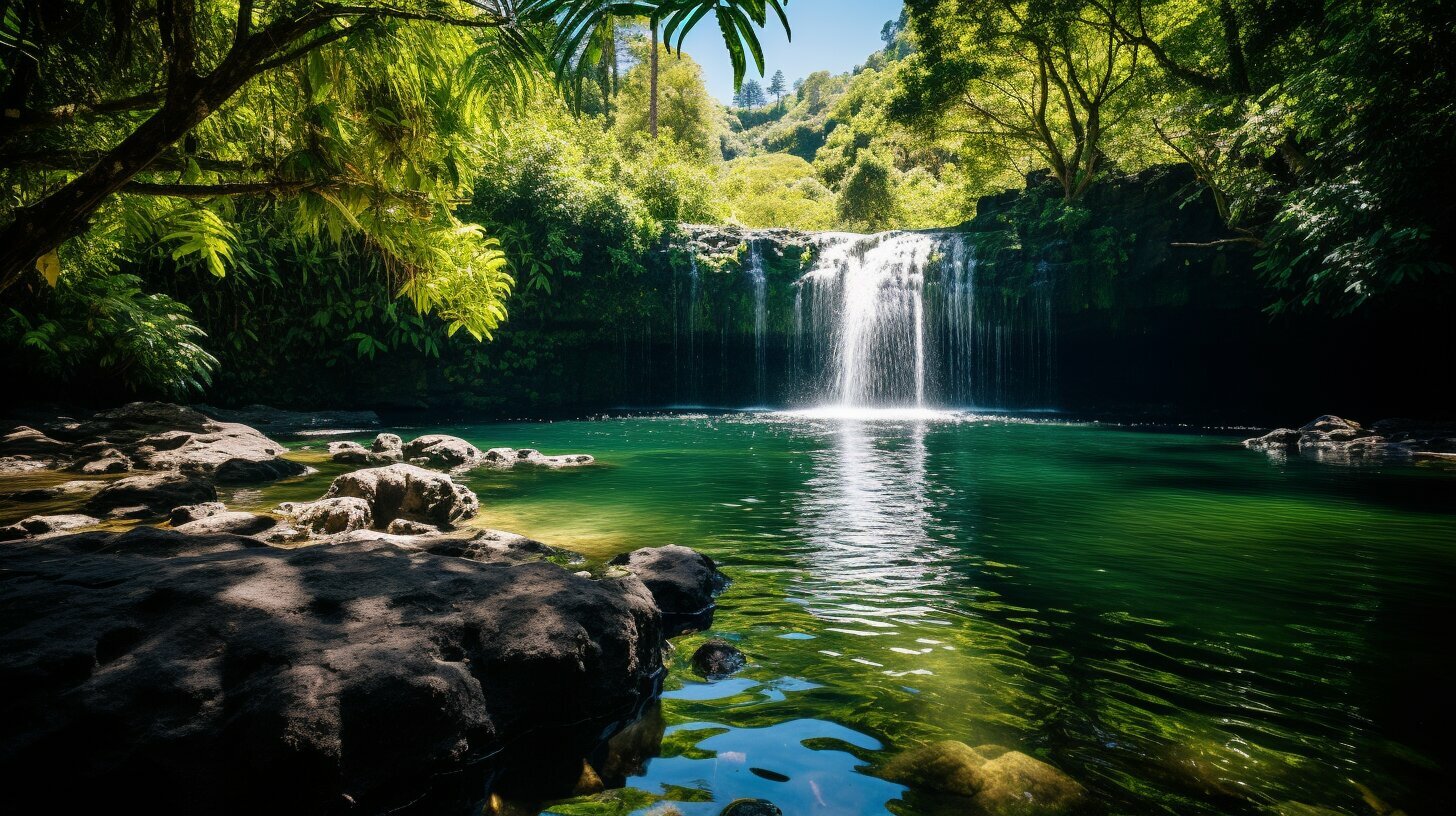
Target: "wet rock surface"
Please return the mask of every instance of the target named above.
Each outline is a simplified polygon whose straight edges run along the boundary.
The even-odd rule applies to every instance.
[[[169,812],[378,812],[416,801],[442,778],[471,778],[477,797],[500,747],[543,728],[556,744],[579,732],[595,740],[604,721],[631,717],[654,691],[660,668],[660,624],[651,593],[634,577],[595,582],[546,563],[480,562],[376,542],[280,550],[241,536],[192,536],[153,527],[122,534],[82,533],[0,553],[0,658],[0,764],[12,780],[47,779],[64,766],[67,785],[10,788],[9,802],[25,807],[32,794],[51,811],[139,806]]]
[[[746,658],[742,652],[726,640],[714,638],[701,645],[692,655],[691,662],[694,671],[699,675],[711,680],[729,676],[743,669],[746,665]]]
[[[720,812],[720,816],[783,816],[782,810],[776,805],[770,801],[762,799],[740,799],[732,802]]]
[[[1379,421],[1367,428],[1356,422],[1332,415],[1322,415],[1297,429],[1279,428],[1261,436],[1244,440],[1244,447],[1278,455],[1301,454],[1322,461],[1345,462],[1396,458],[1456,456],[1456,422],[1427,421],[1407,419],[1388,419]]]
[[[664,617],[664,626],[672,635],[702,629],[710,625],[715,606],[714,598],[726,588],[728,581],[709,557],[682,546],[670,545],[657,548],[643,548],[614,557],[609,563],[621,567],[642,580],[652,594]]]

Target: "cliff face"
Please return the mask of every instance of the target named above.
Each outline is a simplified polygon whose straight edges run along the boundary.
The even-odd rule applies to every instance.
[[[1256,255],[1249,244],[1196,247],[1228,236],[1207,193],[1198,186],[1187,167],[1165,167],[1101,184],[1070,214],[1052,205],[1054,192],[1031,178],[1027,189],[982,200],[977,218],[965,226],[976,237],[978,296],[1015,301],[1049,278],[1053,289],[1057,406],[1073,411],[1246,421],[1340,409],[1359,414],[1437,414],[1451,411],[1433,372],[1451,369],[1456,348],[1456,326],[1440,286],[1371,303],[1352,316],[1337,318],[1315,311],[1270,316],[1265,308],[1276,298],[1255,272]]]
[[[1059,408],[1072,413],[1254,423],[1333,411],[1358,415],[1447,414],[1442,373],[1452,369],[1455,329],[1439,285],[1368,305],[1354,316],[1336,319],[1316,312],[1269,317],[1264,308],[1276,298],[1254,272],[1255,252],[1246,244],[1203,246],[1228,235],[1209,200],[1186,168],[1169,167],[1102,182],[1075,206],[1065,206],[1044,179],[980,201],[975,220],[939,232],[857,236],[683,224],[648,255],[553,279],[550,292],[522,289],[511,299],[509,321],[489,343],[449,342],[435,359],[403,346],[373,359],[328,367],[306,356],[276,381],[222,372],[216,400],[294,405],[322,388],[338,405],[442,409],[484,418],[568,415],[615,408],[781,406],[834,400],[846,330],[872,348],[858,357],[876,370],[856,385],[882,401],[902,401],[920,389],[928,404],[993,408]],[[851,289],[857,298],[877,297],[884,308],[870,316],[847,314]],[[895,366],[924,368],[913,385]]]

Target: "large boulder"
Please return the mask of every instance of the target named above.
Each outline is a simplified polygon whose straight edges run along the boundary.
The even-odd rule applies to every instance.
[[[278,511],[292,517],[292,523],[297,527],[319,535],[333,535],[370,527],[373,523],[373,515],[370,503],[363,498],[353,497],[338,497],[307,503],[285,503],[279,506]]]
[[[55,439],[32,427],[21,425],[0,436],[0,472],[16,472],[54,467],[69,459],[73,452],[73,447],[68,443]]]
[[[0,589],[0,767],[5,768],[7,802],[19,812],[146,809],[157,812],[286,813],[383,812],[415,802],[454,778],[478,800],[497,764],[497,751],[531,733],[549,733],[552,743],[595,744],[609,721],[632,716],[655,691],[662,663],[658,615],[647,589],[635,579],[593,581],[548,564],[483,564],[375,543],[294,549],[223,547],[237,537],[195,536],[196,553],[156,558],[121,541],[71,536],[0,554],[0,570],[9,576]],[[424,799],[421,812],[446,812]],[[65,785],[51,783],[64,768]]]
[[[110,483],[88,499],[84,507],[86,513],[104,515],[120,508],[144,507],[151,516],[164,516],[176,507],[214,501],[218,498],[216,488],[210,479],[195,474],[176,472],[163,472],[126,477]]]
[[[728,581],[709,557],[682,546],[670,545],[656,548],[643,548],[614,557],[609,564],[621,566],[642,580],[652,594],[665,619],[665,625],[675,633],[698,627],[709,620],[715,608],[714,597],[726,587]]]
[[[266,481],[305,473],[305,466],[279,457],[286,449],[248,425],[217,421],[191,408],[167,403],[137,402],[97,413],[84,422],[67,421],[47,424],[57,446],[52,458],[70,463],[73,468],[90,473],[112,473],[132,469],[158,471],[177,470],[206,475],[215,481],[227,483]],[[29,436],[31,446],[41,443]]]
[[[420,436],[403,445],[402,452],[404,459],[411,462],[419,461],[430,466],[446,469],[461,469],[474,467],[484,462],[485,454],[472,444],[458,437],[439,434]]]
[[[173,527],[176,532],[191,535],[210,535],[221,534],[254,535],[268,530],[276,526],[277,520],[269,515],[232,511],[212,515]]]
[[[463,485],[456,484],[449,476],[407,464],[395,464],[390,466],[357,471],[336,477],[324,498],[357,497],[369,502],[374,526],[386,526],[395,519],[402,518],[442,527],[447,527],[476,515],[480,505],[475,494]]]

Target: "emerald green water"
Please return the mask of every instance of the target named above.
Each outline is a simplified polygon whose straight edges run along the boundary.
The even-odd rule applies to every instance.
[[[480,525],[512,530],[601,559],[637,547],[680,542],[712,555],[732,579],[710,633],[736,641],[752,664],[737,677],[707,685],[685,667],[702,635],[680,639],[662,710],[667,729],[662,751],[627,788],[552,806],[559,814],[644,812],[665,801],[689,816],[715,813],[737,796],[768,797],[789,814],[939,813],[933,800],[867,772],[898,750],[935,738],[1006,745],[1048,761],[1088,786],[1111,813],[1272,813],[1281,803],[1299,802],[1353,814],[1372,813],[1359,786],[1411,816],[1449,812],[1451,683],[1455,674],[1449,633],[1456,614],[1456,474],[1440,464],[1356,468],[1277,460],[1240,448],[1237,436],[970,416],[885,421],[760,414],[678,416],[410,429],[458,434],[480,445],[593,453],[599,465],[566,471],[475,472],[466,479],[482,498]],[[231,498],[258,506],[321,494],[332,470],[306,481]]]

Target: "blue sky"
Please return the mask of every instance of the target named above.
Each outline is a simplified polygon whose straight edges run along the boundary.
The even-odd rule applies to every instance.
[[[790,44],[775,18],[770,14],[770,25],[761,37],[767,76],[771,77],[775,70],[783,70],[789,83],[819,69],[839,73],[849,71],[881,47],[880,34],[885,21],[899,17],[903,0],[789,0],[787,10],[794,37]],[[710,17],[704,19],[686,39],[683,49],[702,65],[708,90],[723,102],[729,102],[733,94],[731,65],[716,22]],[[748,77],[759,78],[750,58]]]

